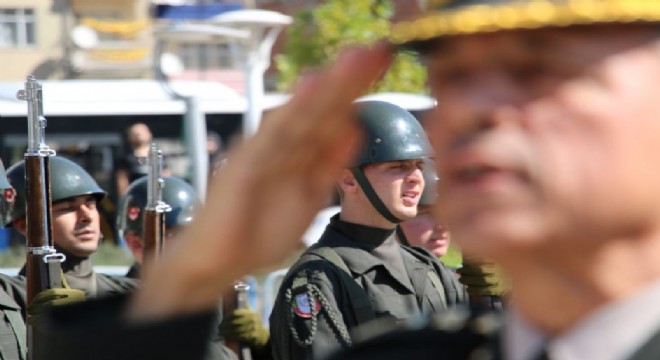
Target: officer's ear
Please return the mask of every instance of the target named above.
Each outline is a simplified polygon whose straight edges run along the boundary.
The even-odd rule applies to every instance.
[[[25,217],[14,220],[12,224],[15,229],[25,237],[27,236],[26,220]]]
[[[338,181],[338,186],[342,193],[354,193],[358,191],[359,186],[356,179],[352,173],[349,169],[343,169]]]

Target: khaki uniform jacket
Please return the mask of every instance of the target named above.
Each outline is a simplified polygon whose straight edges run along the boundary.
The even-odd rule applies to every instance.
[[[355,288],[351,291],[348,286],[356,286],[333,263],[310,253],[309,248],[289,271],[283,281],[270,318],[270,329],[273,357],[278,360],[292,360],[318,358],[340,347],[349,347],[354,340],[350,331],[367,320],[375,318],[388,318],[396,322],[408,319],[421,312],[426,314],[445,310],[454,305],[467,302],[467,295],[452,270],[443,265],[432,255],[424,250],[402,246],[402,258],[410,280],[400,278],[401,274],[392,270],[390,266],[370,253],[362,243],[351,239],[337,231],[330,224],[318,243],[318,247],[331,247],[345,263],[363,295],[355,297]],[[435,272],[443,288],[439,291],[430,279],[429,272]],[[360,303],[362,299],[367,299],[367,306]],[[367,311],[372,313],[364,316]]]
[[[0,275],[0,315],[2,315],[2,320],[0,320],[0,360],[6,360],[25,359],[26,347],[26,325],[25,325],[27,306],[26,279],[24,275],[25,269],[24,267],[17,276],[12,276]],[[96,296],[103,296],[116,295],[129,292],[135,289],[138,283],[133,280],[96,273]]]
[[[21,285],[21,280],[0,274],[0,315],[2,318],[0,321],[0,360],[12,360],[25,359],[26,345],[26,340],[25,313],[21,310],[26,307],[25,300],[26,297],[24,285]]]

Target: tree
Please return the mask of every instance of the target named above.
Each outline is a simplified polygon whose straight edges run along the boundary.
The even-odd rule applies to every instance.
[[[289,90],[301,73],[310,68],[315,68],[335,59],[341,48],[349,45],[370,44],[384,37],[389,33],[391,25],[390,18],[393,13],[394,6],[390,0],[327,0],[316,8],[301,11],[294,15],[294,22],[288,29],[283,53],[275,57],[275,63],[279,73],[278,88],[283,91]],[[411,54],[400,53],[396,57],[386,76],[371,90],[375,92],[393,91],[392,92],[420,93],[425,90],[426,72]]]

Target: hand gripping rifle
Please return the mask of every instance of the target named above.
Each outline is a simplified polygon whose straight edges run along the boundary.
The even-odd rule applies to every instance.
[[[49,148],[45,143],[45,135],[46,119],[43,115],[42,87],[36,80],[34,76],[28,76],[24,90],[18,91],[17,98],[28,102],[28,146],[25,155],[26,209],[27,243],[28,248],[26,273],[27,277],[27,303],[31,304],[36,294],[47,289],[62,287],[61,264],[65,259],[65,255],[55,250],[52,234],[52,223],[50,175],[49,157],[55,155],[55,151]],[[33,353],[35,342],[33,331],[29,327],[28,332],[28,356]]]
[[[150,147],[146,161],[148,168],[147,203],[145,207],[143,223],[144,257],[144,262],[154,261],[158,259],[163,247],[163,241],[165,234],[165,212],[171,211],[171,207],[162,200],[162,190],[164,182],[162,175],[163,159],[161,150],[157,148],[155,143],[152,143]]]
[[[250,286],[246,281],[241,279],[234,282],[232,290],[225,297],[223,301],[223,312],[228,313],[236,309],[249,309],[249,294]],[[226,346],[237,354],[239,360],[252,360],[252,353],[250,348],[248,345],[241,342],[230,341],[226,341]]]

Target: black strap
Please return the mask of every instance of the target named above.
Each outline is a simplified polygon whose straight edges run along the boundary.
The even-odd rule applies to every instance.
[[[403,245],[407,246],[411,246],[404,232],[401,227],[402,226],[397,226],[396,228],[396,232],[399,242]]]
[[[361,168],[357,167],[352,167],[351,171],[367,197],[376,210],[386,219],[391,222],[395,224],[399,223],[404,220],[398,218],[392,214],[382,201],[378,196],[366,177],[364,173]]]

